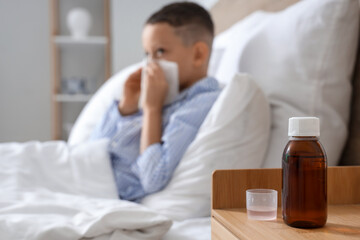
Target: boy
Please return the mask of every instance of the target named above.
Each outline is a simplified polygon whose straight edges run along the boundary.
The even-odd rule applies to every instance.
[[[147,66],[132,73],[125,82],[121,101],[113,104],[93,133],[92,138],[110,138],[108,149],[112,163],[118,192],[121,199],[133,201],[139,201],[148,194],[156,192],[165,187],[186,150],[195,137],[199,128],[217,97],[220,91],[217,81],[207,76],[207,70],[214,33],[213,24],[209,13],[197,4],[188,2],[168,4],[150,17],[145,24],[142,36],[143,46],[147,56],[156,61],[151,61]],[[170,104],[163,106],[168,87],[163,70],[156,62],[158,58],[178,63],[180,95]],[[142,110],[138,109],[140,91],[145,91]],[[144,89],[141,89],[141,71],[146,71]]]

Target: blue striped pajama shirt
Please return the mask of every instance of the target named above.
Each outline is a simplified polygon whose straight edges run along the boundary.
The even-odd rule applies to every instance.
[[[142,125],[142,109],[130,116],[122,116],[118,110],[118,102],[114,101],[102,120],[95,129],[92,135],[92,139],[106,138],[110,139],[108,149],[112,164],[115,179],[119,196],[122,199],[133,201],[139,201],[147,195],[158,191],[164,188],[171,178],[176,167],[183,156],[187,148],[196,136],[200,126],[220,93],[220,89],[217,81],[214,78],[208,77],[199,81],[189,88],[181,92],[173,103],[163,107],[162,128],[162,135],[161,142],[150,145],[140,156],[140,140]]]

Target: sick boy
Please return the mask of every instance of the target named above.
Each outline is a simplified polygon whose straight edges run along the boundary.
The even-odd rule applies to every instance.
[[[122,99],[113,103],[102,120],[95,129],[92,135],[92,139],[106,138],[110,139],[108,150],[111,160],[118,192],[120,198],[132,201],[139,201],[147,195],[158,191],[164,188],[171,178],[174,171],[189,145],[194,139],[202,123],[219,94],[220,89],[216,80],[207,76],[207,72],[214,33],[213,22],[208,12],[197,4],[188,2],[168,4],[150,17],[145,24],[142,35],[143,46],[147,57],[154,60],[149,62],[145,67],[139,69],[130,75],[124,84]],[[163,106],[167,94],[168,86],[163,70],[155,60],[162,59],[174,62],[178,64],[180,95],[170,104]],[[144,97],[142,101],[142,109],[138,109],[140,91],[145,91]],[[141,89],[141,74],[145,70],[143,89]]]

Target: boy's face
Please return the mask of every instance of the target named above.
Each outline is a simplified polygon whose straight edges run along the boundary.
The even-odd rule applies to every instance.
[[[193,67],[193,50],[191,45],[185,46],[180,36],[176,35],[173,27],[166,23],[158,23],[154,24],[148,24],[144,26],[142,37],[143,46],[145,51],[146,55],[154,59],[164,59],[170,61],[176,62],[178,64],[179,76],[179,81],[180,89],[187,87],[187,83],[191,80]]]

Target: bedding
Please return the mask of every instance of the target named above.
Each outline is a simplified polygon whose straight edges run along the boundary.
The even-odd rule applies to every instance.
[[[211,238],[211,218],[209,217],[205,217],[201,218],[194,218],[181,221],[174,221],[172,226],[170,230],[165,234],[163,240],[210,240]]]
[[[132,239],[205,240],[210,239],[210,218],[202,218],[179,221],[172,221],[155,211],[138,204],[118,199],[109,163],[105,149],[107,141],[98,141],[70,147],[66,142],[58,141],[40,143],[35,141],[26,143],[12,143],[0,144],[0,186],[2,190],[0,198],[0,239],[55,240],[88,238],[97,240],[114,239],[121,239],[128,240]]]
[[[157,239],[162,237],[168,230],[172,224],[171,220],[139,204],[118,199],[109,160],[106,151],[107,141],[100,141],[85,143],[72,148],[62,141],[40,143],[38,142],[0,144],[0,189],[2,190],[0,198],[0,239],[31,239],[44,240],[92,238],[97,239]]]
[[[271,106],[272,122],[269,146],[266,158],[262,167],[281,167],[281,160],[282,151],[287,141],[287,122],[289,117],[298,116],[315,116],[321,119],[321,141],[326,149],[329,165],[337,165],[347,137],[351,91],[351,77],[355,59],[358,33],[359,10],[358,1],[354,0],[328,0],[324,1],[312,0],[303,0],[282,11],[274,13],[255,12],[215,38],[214,47],[217,52],[221,52],[219,64],[214,71],[215,77],[224,84],[230,81],[235,72],[246,72],[252,75],[267,97]]]

